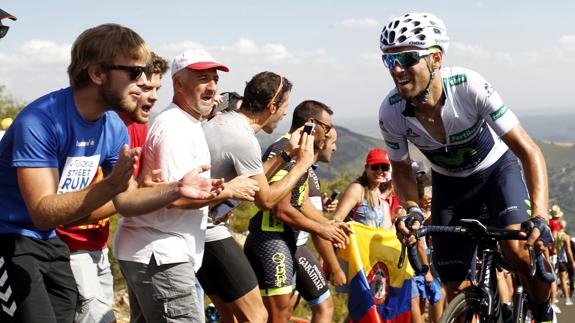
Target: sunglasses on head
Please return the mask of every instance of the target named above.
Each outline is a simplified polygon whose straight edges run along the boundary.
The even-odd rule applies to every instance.
[[[411,51],[406,51],[397,53],[389,54],[383,54],[382,59],[385,66],[389,69],[394,69],[395,64],[399,64],[403,68],[408,68],[418,63],[421,58],[425,56],[429,55],[435,52],[434,50],[413,50]]]
[[[148,67],[146,66],[136,66],[116,65],[108,65],[107,68],[111,70],[119,70],[127,72],[129,74],[130,80],[134,81],[140,78],[143,73],[148,73]]]
[[[390,169],[390,165],[388,164],[374,164],[369,166],[370,170],[374,171],[378,171],[380,170],[385,171],[389,171]]]

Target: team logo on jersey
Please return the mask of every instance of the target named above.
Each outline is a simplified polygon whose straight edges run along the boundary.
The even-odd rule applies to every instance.
[[[401,149],[400,148],[400,145],[398,143],[392,142],[386,140],[384,141],[386,145],[387,146],[392,149],[397,150]]]
[[[502,106],[495,111],[495,112],[490,113],[490,116],[493,121],[494,122],[498,120],[500,118],[507,112],[508,108],[504,105],[502,105]]]
[[[392,105],[393,105],[401,101],[402,99],[398,93],[396,93],[390,97],[389,98],[389,104]]]
[[[372,268],[367,277],[367,278],[375,304],[379,305],[384,303],[389,292],[390,280],[389,271],[386,265],[382,262],[377,262]]]
[[[467,75],[465,74],[457,74],[444,79],[444,82],[450,87],[456,86],[464,83],[467,82]]]

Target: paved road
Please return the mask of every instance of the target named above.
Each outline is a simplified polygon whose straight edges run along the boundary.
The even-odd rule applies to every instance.
[[[561,308],[561,313],[557,315],[558,321],[558,323],[574,323],[575,321],[575,306],[565,306],[561,300],[559,304],[558,303],[560,310]]]

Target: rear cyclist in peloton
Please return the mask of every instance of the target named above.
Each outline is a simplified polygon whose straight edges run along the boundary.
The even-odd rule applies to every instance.
[[[383,101],[379,114],[379,124],[386,143],[393,170],[393,179],[398,195],[408,211],[406,221],[417,227],[424,217],[417,203],[417,189],[407,146],[408,139],[431,161],[433,186],[432,225],[456,225],[460,219],[477,217],[482,203],[487,205],[492,223],[498,227],[518,230],[523,222],[530,221],[536,226],[527,242],[507,241],[501,243],[503,253],[507,261],[518,271],[531,301],[535,306],[534,315],[537,322],[550,322],[555,318],[549,302],[550,284],[534,279],[527,279],[529,264],[528,246],[536,245],[537,250],[545,249],[543,244],[552,242],[550,231],[545,222],[548,199],[547,175],[545,162],[540,150],[525,131],[514,114],[506,107],[493,87],[477,73],[464,68],[442,68],[443,56],[447,51],[449,43],[444,23],[432,13],[409,13],[391,20],[383,29],[380,39],[383,60],[396,86]],[[434,240],[434,263],[441,279],[446,285],[448,299],[452,299],[461,289],[467,286],[475,271],[475,251],[473,242],[456,237],[436,236]],[[400,223],[400,235],[410,233],[405,225]],[[409,236],[409,243],[415,242],[414,236]]]

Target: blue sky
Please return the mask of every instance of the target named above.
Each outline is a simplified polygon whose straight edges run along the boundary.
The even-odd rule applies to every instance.
[[[120,1],[46,1],[14,0],[2,2],[1,7],[19,18],[17,22],[7,21],[12,28],[6,38],[0,40],[0,81],[17,99],[30,101],[52,90],[67,86],[66,68],[68,64],[70,47],[74,40],[84,29],[106,22],[116,22],[135,29],[149,44],[151,48],[169,60],[186,48],[205,48],[220,61],[230,67],[231,73],[221,73],[219,89],[242,91],[246,80],[259,71],[270,70],[283,74],[293,82],[292,107],[304,99],[315,99],[325,102],[335,110],[337,118],[376,116],[380,102],[394,85],[381,61],[378,41],[382,26],[394,16],[414,11],[432,12],[444,20],[452,42],[445,60],[446,66],[463,66],[476,70],[494,85],[510,108],[519,113],[536,109],[555,110],[573,108],[575,64],[575,21],[572,17],[575,7],[574,1],[414,1],[280,1]],[[172,98],[170,80],[165,77],[156,110],[162,110]]]

